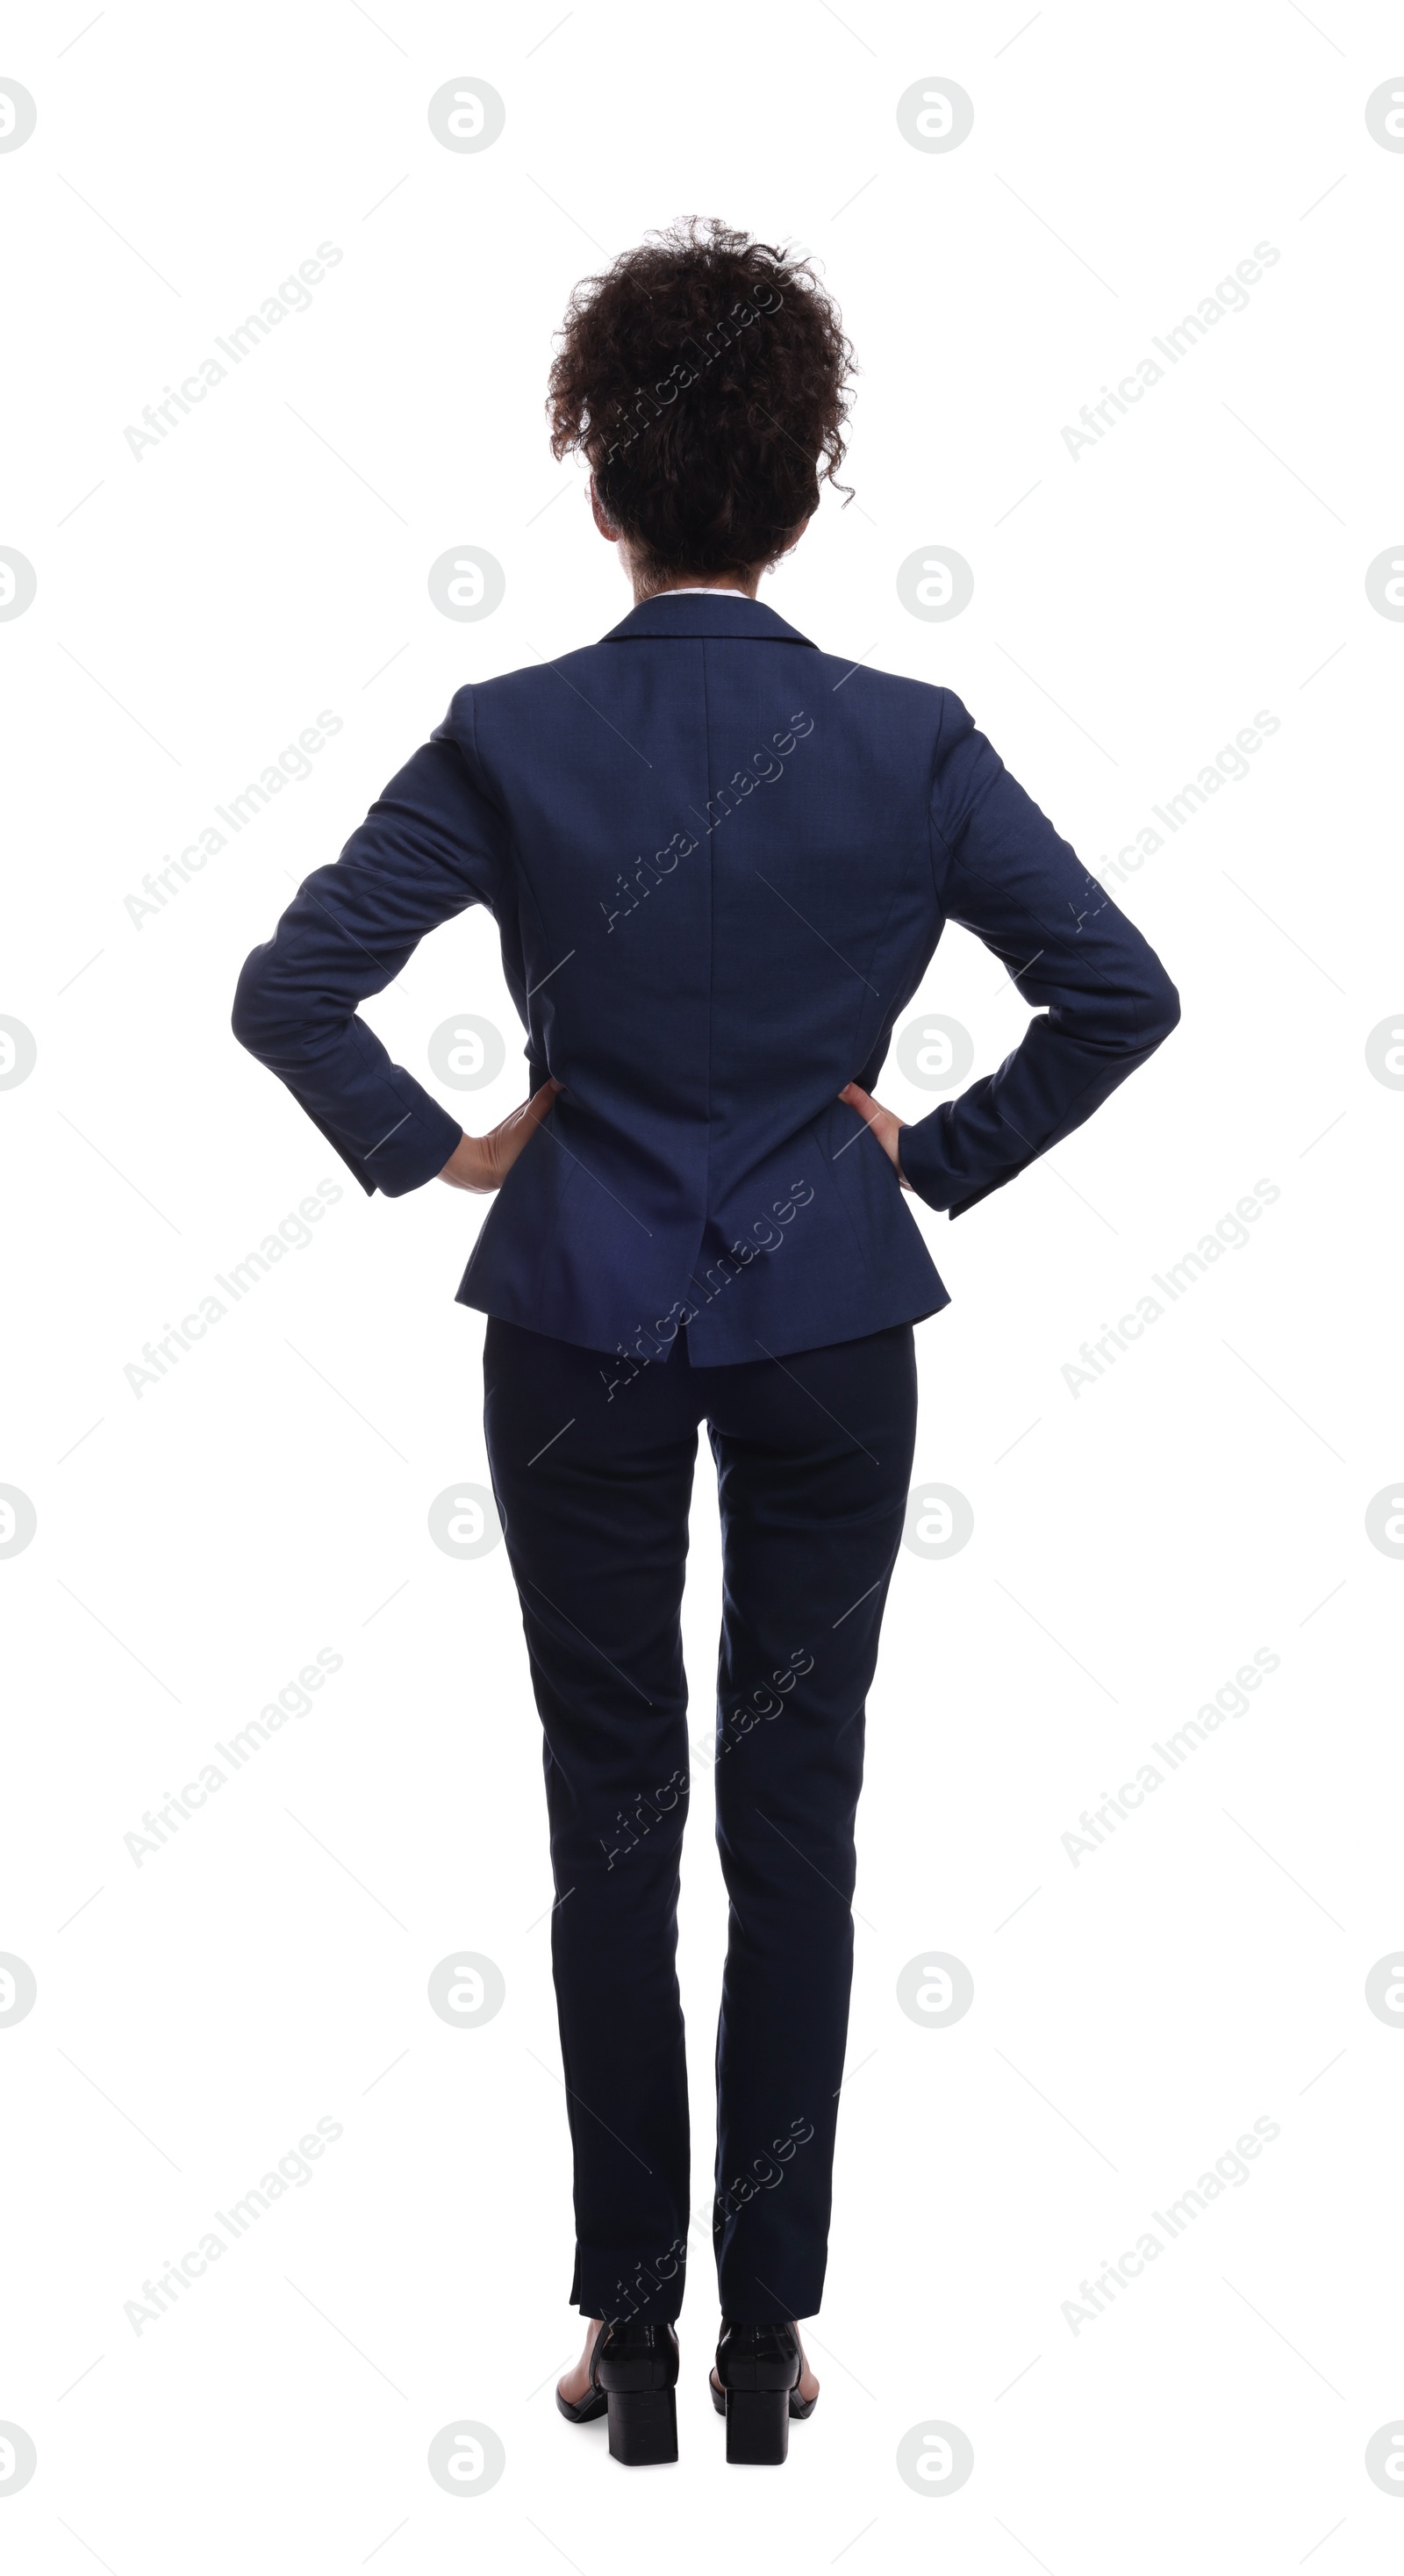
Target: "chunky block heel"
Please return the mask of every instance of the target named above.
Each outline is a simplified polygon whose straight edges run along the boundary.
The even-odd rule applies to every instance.
[[[674,2464],[679,2459],[675,2391],[679,2364],[677,2338],[671,2322],[652,2324],[633,2320],[603,2324],[595,2340],[591,2356],[588,2389],[581,2400],[566,2401],[557,2387],[557,2408],[574,2423],[587,2423],[606,2413],[610,2457],[627,2466]]]
[[[812,2413],[815,2399],[803,2400],[798,2396],[804,2361],[795,2325],[724,2323],[711,2382],[713,2405],[726,2419],[726,2460],[732,2465],[780,2465],[788,2458],[788,2426],[792,2416],[802,2420]]]
[[[789,2394],[787,2390],[746,2391],[730,2388],[725,2392],[726,2462],[735,2465],[776,2465],[784,2463],[788,2456]]]
[[[671,2387],[660,2390],[625,2394],[607,2393],[609,2455],[626,2466],[673,2464],[679,2458],[675,2390]]]

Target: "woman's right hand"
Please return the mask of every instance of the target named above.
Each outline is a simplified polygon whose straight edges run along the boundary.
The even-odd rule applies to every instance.
[[[452,1185],[479,1194],[491,1193],[500,1187],[512,1166],[550,1110],[562,1085],[551,1078],[528,1099],[483,1137],[464,1135],[438,1177]]]

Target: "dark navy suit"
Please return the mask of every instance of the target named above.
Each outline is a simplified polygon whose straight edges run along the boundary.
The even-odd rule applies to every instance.
[[[460,1123],[390,1058],[355,1009],[397,976],[425,932],[476,901],[492,910],[533,1076],[564,1087],[494,1201],[457,1294],[486,1313],[487,1439],[541,1710],[555,1878],[554,1959],[576,2172],[576,2299],[588,2314],[678,2313],[689,2230],[687,2105],[674,1951],[679,1848],[692,1785],[679,1622],[693,1458],[704,1418],[718,1465],[726,1588],[715,1744],[718,1832],[732,1909],[718,2048],[719,2142],[712,2213],[724,2314],[740,2320],[813,2315],[823,2281],[834,2124],[846,2029],[864,1707],[910,1474],[916,1399],[911,1325],[948,1301],[890,1160],[839,1092],[852,1079],[870,1090],[949,918],[984,939],[1039,1015],[1001,1068],[901,1132],[902,1173],[929,1207],[960,1214],[1073,1131],[1170,1032],[1179,1000],[1155,955],[1017,783],[952,692],[823,655],[768,608],[735,595],[670,595],[638,607],[596,646],[458,691],[440,728],[392,782],[335,864],[312,874],[238,984],[235,1033],[285,1083],[367,1189],[400,1196],[442,1170]]]
[[[822,655],[769,609],[739,596],[663,596],[635,610],[597,646],[457,692],[443,725],[390,784],[335,866],[316,871],[241,976],[234,1025],[243,1043],[279,1074],[366,1187],[398,1196],[437,1175],[460,1137],[459,1122],[388,1056],[354,1009],[398,975],[423,933],[476,901],[492,909],[533,1077],[564,1084],[542,1136],[519,1158],[486,1219],[458,1295],[464,1304],[590,1348],[660,1348],[687,1317],[693,1359],[722,1364],[849,1339],[938,1310],[948,1299],[887,1158],[838,1091],[876,1083],[894,1024],[917,990],[948,918],[985,939],[1041,1016],[999,1071],[905,1130],[901,1161],[911,1189],[931,1207],[959,1214],[1078,1126],[1175,1025],[1178,999],[1152,951],[1012,777],[953,693]]]

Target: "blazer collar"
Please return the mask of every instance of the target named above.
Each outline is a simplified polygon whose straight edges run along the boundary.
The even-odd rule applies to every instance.
[[[662,593],[635,608],[601,640],[606,641],[631,640],[641,637],[704,638],[732,638],[786,642],[817,650],[811,642],[764,604],[737,593],[718,592],[712,593]]]

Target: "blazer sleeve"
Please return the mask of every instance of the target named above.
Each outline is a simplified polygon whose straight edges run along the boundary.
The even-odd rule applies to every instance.
[[[475,902],[495,909],[506,859],[507,835],[503,819],[476,786],[454,718],[460,713],[457,699],[448,719],[390,783],[335,862],[308,876],[268,942],[252,951],[239,978],[231,1021],[236,1039],[280,1078],[368,1193],[406,1194],[440,1172],[462,1136],[462,1127],[390,1054],[357,1013],[357,1004],[392,983],[426,933]]]
[[[977,935],[1004,964],[1022,997],[1040,1011],[998,1070],[902,1130],[898,1144],[902,1172],[913,1191],[931,1206],[959,1216],[1080,1126],[1173,1029],[1181,1016],[1178,992],[1152,949],[1009,772],[959,700],[947,691],[936,748],[931,808],[933,866],[940,912]]]

